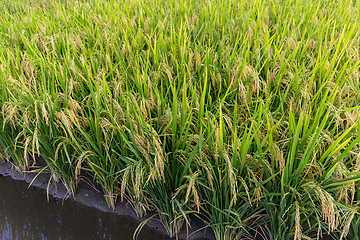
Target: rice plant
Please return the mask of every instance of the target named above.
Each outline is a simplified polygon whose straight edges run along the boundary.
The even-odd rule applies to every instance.
[[[360,67],[360,2],[356,0],[271,0],[207,0],[150,0],[128,1],[113,0],[55,1],[31,0],[26,2],[5,0],[0,3],[0,92],[1,123],[0,146],[1,160],[11,162],[22,175],[36,169],[35,154],[43,157],[54,181],[61,181],[75,198],[81,171],[87,172],[101,185],[108,207],[115,209],[119,197],[129,202],[138,216],[143,217],[154,210],[170,236],[174,237],[191,226],[190,213],[197,216],[213,229],[216,239],[239,239],[261,234],[266,239],[306,239],[327,234],[355,240],[358,227],[359,141]]]

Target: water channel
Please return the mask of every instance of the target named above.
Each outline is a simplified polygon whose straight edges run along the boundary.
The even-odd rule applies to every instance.
[[[138,223],[130,217],[122,216],[101,211],[81,204],[70,199],[64,200],[50,197],[50,202],[47,201],[45,190],[34,188],[28,188],[29,184],[24,181],[13,180],[12,177],[0,176],[0,240],[32,239],[47,240],[59,239],[68,240],[116,239],[127,240],[131,240]],[[168,238],[160,234],[155,230],[145,226],[139,236],[138,240],[164,240]]]
[[[104,212],[92,207],[86,206],[71,199],[64,200],[50,196],[49,202],[47,201],[46,192],[45,190],[33,187],[28,188],[29,184],[24,181],[15,180],[8,176],[2,176],[0,173],[0,240],[80,240],[133,240],[133,234],[139,223],[131,217],[115,215],[114,213]],[[156,230],[145,225],[137,240],[170,240],[170,238],[162,234]],[[328,240],[333,239],[329,236],[324,236],[323,240]],[[213,238],[200,238],[197,240]]]

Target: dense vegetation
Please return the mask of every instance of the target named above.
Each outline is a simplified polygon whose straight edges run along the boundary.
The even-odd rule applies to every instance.
[[[217,239],[242,239],[254,229],[270,240],[320,238],[322,234],[335,234],[337,239],[359,239],[360,223],[359,209],[360,191],[358,181],[360,177],[359,115],[360,101],[360,2],[356,0],[160,0],[92,0],[87,1],[3,0],[0,4],[0,92],[1,125],[0,140],[3,161],[11,161],[22,174],[34,168],[30,157],[36,153],[44,158],[53,180],[63,183],[73,197],[76,193],[80,171],[87,171],[102,187],[109,207],[114,208],[117,201],[127,199],[140,217],[155,209],[169,235],[175,236],[181,227],[189,224],[189,213],[197,215],[214,230]]]

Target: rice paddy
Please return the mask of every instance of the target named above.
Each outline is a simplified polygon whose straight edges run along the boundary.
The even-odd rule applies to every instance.
[[[270,240],[303,239],[319,239],[327,233],[337,239],[359,239],[360,201],[360,121],[360,2],[356,0],[178,0],[109,0],[59,1],[31,0],[3,0],[0,4],[0,92],[1,123],[0,140],[2,161],[13,163],[18,171],[25,174],[36,166],[30,156],[40,155],[47,163],[43,170],[50,171],[54,180],[65,185],[70,196],[75,196],[81,171],[87,172],[102,188],[109,207],[113,209],[118,201],[128,201],[140,218],[152,211],[156,211],[169,236],[175,237],[182,228],[190,227],[189,215],[195,215],[214,231],[217,240],[253,238],[255,233]]]

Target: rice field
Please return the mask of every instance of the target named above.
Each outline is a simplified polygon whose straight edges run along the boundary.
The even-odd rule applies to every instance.
[[[360,121],[360,0],[130,0],[52,0],[3,0],[0,4],[0,124],[1,161],[13,163],[15,168],[23,174],[38,169],[31,159],[36,155],[43,157],[47,164],[42,170],[51,172],[52,180],[64,184],[70,196],[75,196],[81,172],[89,173],[102,187],[108,206],[113,209],[118,201],[128,201],[140,218],[151,212],[155,211],[170,237],[175,237],[181,229],[192,227],[188,215],[195,215],[213,230],[217,240],[253,239],[255,233],[269,240],[306,239],[319,239],[327,233],[337,239],[359,239],[360,229]]]

